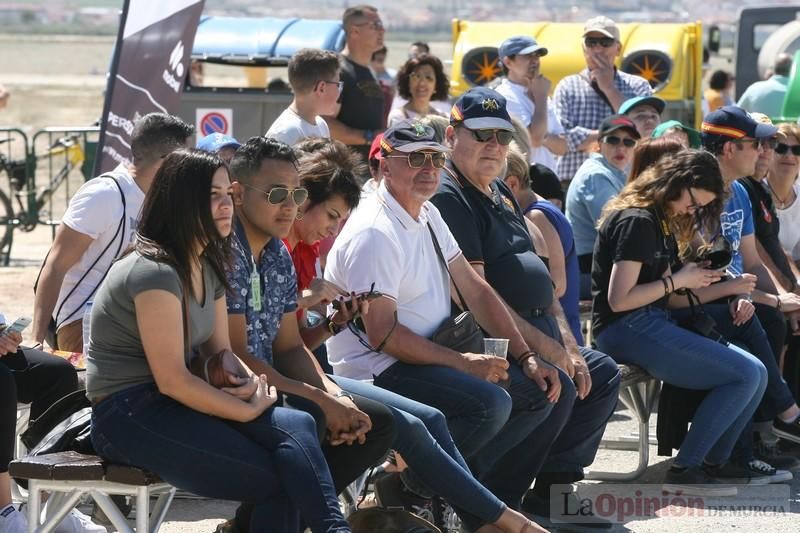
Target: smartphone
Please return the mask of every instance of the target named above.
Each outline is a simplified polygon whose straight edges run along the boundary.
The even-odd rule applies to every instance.
[[[0,335],[6,335],[12,332],[20,334],[29,326],[32,321],[32,318],[23,316],[18,318],[10,325],[3,329],[0,333]]]
[[[380,292],[372,290],[370,292],[357,296],[356,298],[361,301],[365,300],[367,301],[371,301],[380,297],[383,296]],[[335,300],[332,302],[332,306],[336,311],[340,310],[343,303],[345,302],[349,302],[352,300]]]

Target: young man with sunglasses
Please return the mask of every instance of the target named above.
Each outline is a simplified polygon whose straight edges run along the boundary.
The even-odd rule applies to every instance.
[[[288,67],[288,79],[294,93],[294,98],[292,102],[271,125],[265,136],[274,138],[291,146],[303,139],[310,137],[331,138],[328,125],[321,115],[329,115],[335,111],[343,88],[343,83],[340,79],[339,58],[335,52],[316,49],[301,49],[291,57]]]
[[[538,367],[512,373],[508,390],[512,400],[512,421],[524,411],[540,411],[542,415],[533,431],[510,433],[511,422],[494,438],[493,447],[503,444],[510,445],[510,452],[501,456],[492,448],[481,450],[473,459],[490,488],[509,504],[519,505],[524,496],[523,509],[541,516],[550,516],[550,490],[553,484],[567,484],[583,479],[583,468],[592,463],[606,424],[617,402],[619,375],[616,363],[604,354],[578,347],[553,289],[553,283],[545,262],[537,256],[526,222],[512,192],[501,179],[513,128],[503,95],[486,88],[474,88],[464,94],[453,106],[445,138],[452,149],[448,163],[440,174],[440,186],[432,201],[439,209],[472,269],[497,291],[528,346],[535,351]],[[548,406],[546,391],[536,385],[542,380],[553,386],[548,370],[558,366],[556,379],[561,391],[560,397]],[[577,499],[568,495],[573,501],[563,513],[578,509]],[[527,492],[535,477],[535,489]],[[609,525],[601,520],[592,525]]]
[[[370,69],[372,54],[383,47],[385,29],[376,8],[368,5],[357,5],[346,9],[343,15],[342,22],[345,33],[345,48],[341,53],[341,78],[344,83],[339,102],[326,118],[331,131],[331,137],[346,144],[367,160],[370,145],[376,134],[385,128],[385,100],[384,93],[378,80]]]
[[[597,233],[596,225],[605,204],[622,189],[627,180],[627,170],[633,158],[634,150],[639,134],[635,124],[628,117],[621,115],[612,115],[603,120],[598,131],[598,138],[600,145],[599,153],[592,154],[579,168],[568,188],[565,205],[565,214],[573,229],[581,276],[580,298],[585,300],[591,298],[591,281],[590,277],[593,251]]]
[[[750,274],[757,276],[756,287],[750,295],[740,295],[739,299],[752,299],[755,305],[755,317],[764,329],[774,358],[764,362],[768,372],[768,384],[762,409],[757,415],[756,421],[773,419],[774,430],[782,437],[800,443],[800,411],[778,369],[777,363],[784,346],[787,329],[785,314],[792,314],[800,309],[800,296],[775,285],[758,252],[754,231],[754,210],[745,187],[738,179],[755,174],[760,155],[772,146],[778,129],[771,124],[755,121],[752,116],[737,106],[723,106],[705,117],[701,127],[703,147],[714,154],[717,158],[729,198],[724,204],[721,216],[721,235],[730,242],[734,258],[727,270],[728,275],[734,277]],[[753,447],[746,432],[740,442],[747,455]],[[757,431],[767,433],[770,429],[758,425]],[[737,307],[732,305],[731,311],[736,321]]]
[[[568,152],[559,161],[557,172],[561,180],[570,180],[591,152],[598,138],[598,128],[602,120],[609,115],[617,113],[625,100],[638,96],[651,96],[653,91],[648,81],[643,78],[620,71],[614,65],[621,52],[620,31],[614,22],[603,15],[588,20],[584,28],[582,48],[587,67],[580,73],[566,77],[559,82],[554,92],[555,111],[566,133]]]
[[[290,405],[310,412],[316,418],[324,439],[323,448],[337,491],[341,490],[382,457],[395,438],[393,415],[381,404],[346,392],[323,374],[313,356],[303,344],[297,320],[297,281],[291,258],[281,239],[287,236],[298,212],[298,207],[307,200],[308,191],[300,186],[295,152],[286,144],[271,138],[253,137],[237,150],[230,167],[236,213],[231,245],[233,260],[228,267],[227,280],[229,287],[227,300],[229,333],[233,350],[253,371],[265,374],[278,391],[292,396],[288,401]],[[251,506],[244,505],[237,511],[236,526],[239,531],[248,531]],[[332,320],[344,324],[353,308],[346,308],[343,316],[333,315]]]

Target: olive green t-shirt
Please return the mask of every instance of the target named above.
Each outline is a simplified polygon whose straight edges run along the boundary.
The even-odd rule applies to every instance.
[[[87,396],[91,399],[109,395],[139,384],[152,383],[154,379],[145,355],[136,318],[134,299],[139,293],[149,290],[164,290],[173,294],[183,303],[183,287],[175,269],[170,265],[144,257],[135,251],[114,264],[95,295],[91,312],[90,340],[86,362],[87,372]],[[184,357],[187,365],[196,349],[212,335],[215,321],[215,300],[224,296],[224,285],[217,277],[210,265],[203,261],[204,301],[199,303],[193,296],[189,296],[189,316],[192,350],[186,351]],[[182,330],[175,335],[183,336]]]

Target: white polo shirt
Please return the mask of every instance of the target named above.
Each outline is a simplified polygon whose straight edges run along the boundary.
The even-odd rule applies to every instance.
[[[429,337],[450,314],[451,305],[449,276],[437,256],[427,225],[431,224],[448,265],[462,253],[458,245],[435,205],[425,201],[417,220],[413,218],[388,191],[383,179],[376,191],[363,200],[348,220],[329,253],[324,278],[348,292],[367,293],[374,282],[374,289],[396,301],[398,322],[420,336]],[[350,330],[344,330],[326,341],[328,358],[336,375],[357,379],[373,379],[398,360],[385,352],[377,353],[367,350]]]

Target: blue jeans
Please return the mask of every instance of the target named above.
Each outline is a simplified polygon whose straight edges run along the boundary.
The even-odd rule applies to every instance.
[[[791,407],[795,402],[794,398],[781,374],[766,333],[762,326],[758,317],[754,315],[747,323],[737,327],[733,323],[728,306],[723,304],[705,304],[702,309],[715,320],[717,330],[724,338],[749,352],[763,363],[767,372],[767,385],[761,402],[755,414],[755,421],[771,421],[775,416]],[[735,448],[734,459],[740,463],[746,463],[753,459],[753,438],[752,423],[748,425],[743,431]],[[671,313],[678,321],[690,315],[691,311],[685,308]]]
[[[174,486],[207,497],[252,503],[255,507],[251,525],[251,532],[279,531],[300,532],[302,520],[313,532],[349,532],[350,528],[341,513],[331,477],[319,446],[313,416],[299,411],[274,406],[250,423],[238,423],[203,414],[159,393],[154,384],[145,384],[113,394],[94,407],[92,419],[92,442],[98,454],[109,461],[137,466],[152,471]]]
[[[510,508],[518,509],[522,498],[538,472],[550,447],[569,417],[575,397],[574,386],[568,376],[562,373],[562,394],[555,404],[548,402],[544,393],[513,364],[509,369],[510,383],[507,391],[496,385],[451,368],[433,365],[413,365],[397,362],[375,378],[375,384],[439,409],[445,415],[453,440],[464,456],[476,477],[493,493]]]
[[[395,415],[396,439],[392,447],[399,452],[410,468],[404,472],[404,481],[409,488],[423,492],[428,490],[448,501],[457,512],[469,529],[475,529],[483,524],[492,523],[499,519],[506,506],[474,478],[451,436],[444,415],[437,409],[368,383],[341,377],[332,377],[340,387],[349,392],[385,404]]]
[[[690,429],[675,460],[675,464],[682,466],[697,466],[705,460],[715,465],[728,461],[737,440],[761,401],[767,382],[767,370],[755,356],[733,345],[726,346],[682,328],[671,321],[669,313],[662,309],[648,306],[632,312],[612,323],[596,337],[597,346],[620,362],[638,365],[655,377],[665,382],[689,389],[710,391],[697,409]]]

